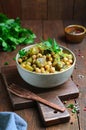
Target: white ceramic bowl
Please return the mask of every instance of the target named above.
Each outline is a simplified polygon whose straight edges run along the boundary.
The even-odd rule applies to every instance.
[[[19,55],[17,52],[16,58],[16,62],[18,71],[22,79],[27,82],[27,83],[32,85],[33,86],[41,88],[50,88],[58,86],[62,84],[67,81],[72,74],[73,72],[76,60],[76,58],[73,52],[67,48],[66,48],[62,46],[59,46],[62,48],[70,52],[73,56],[74,61],[72,65],[67,69],[61,72],[46,74],[38,73],[29,71],[21,67],[22,66],[18,63],[18,59]],[[29,46],[28,46],[24,48],[23,49],[27,50],[31,48],[31,47],[35,45],[31,45]]]

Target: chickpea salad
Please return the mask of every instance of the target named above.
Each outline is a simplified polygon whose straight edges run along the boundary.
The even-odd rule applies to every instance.
[[[21,66],[23,68],[29,71],[39,73],[44,73],[46,74],[51,73],[55,73],[63,71],[69,68],[73,64],[74,60],[73,56],[70,52],[65,49],[60,47],[57,43],[55,39],[54,40],[50,39],[46,40],[48,41],[43,41],[40,43],[34,44],[34,46],[33,46],[26,51],[25,49],[20,50],[19,53],[18,62]]]

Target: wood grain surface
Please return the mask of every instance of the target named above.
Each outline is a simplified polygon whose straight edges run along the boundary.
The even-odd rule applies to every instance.
[[[22,21],[22,25],[26,27],[31,27],[32,29],[36,34],[38,36],[36,40],[37,41],[39,41],[40,38],[39,37],[42,36],[46,39],[47,37],[51,37],[56,39],[59,43],[60,44],[65,46],[72,50],[75,53],[77,61],[76,60],[76,65],[74,71],[72,75],[72,79],[77,86],[79,90],[79,97],[76,99],[74,99],[67,101],[67,104],[73,104],[77,103],[79,105],[80,109],[80,113],[76,114],[71,113],[71,111],[70,109],[68,110],[71,116],[70,119],[70,121],[66,123],[53,125],[48,127],[44,127],[42,124],[40,117],[39,112],[37,109],[37,106],[34,106],[36,107],[20,110],[16,110],[15,112],[25,119],[27,121],[28,125],[28,130],[74,130],[85,130],[86,128],[86,112],[84,109],[86,106],[86,67],[86,36],[84,39],[81,43],[76,44],[72,44],[68,42],[65,40],[64,29],[65,26],[71,24],[80,24],[86,26],[86,21],[81,20],[71,21],[73,20],[68,21],[70,20],[61,21],[63,20],[47,21],[33,21],[29,20],[31,21]],[[0,111],[13,111],[13,109],[12,109],[9,97],[5,88],[5,85],[3,81],[1,75],[0,77]],[[18,46],[16,51],[10,52],[0,52],[0,73],[1,71],[1,67],[5,67],[4,63],[7,61],[10,64],[7,66],[12,66],[16,64],[14,60],[13,59],[20,48],[24,47],[22,46]],[[9,73],[11,73],[10,70]]]
[[[23,20],[49,20],[53,19],[51,20],[61,19],[65,20],[68,19],[73,20],[78,19],[76,20],[81,19],[86,20],[86,1],[84,0],[64,0],[66,1],[62,0],[15,0],[17,1],[13,0],[0,0],[0,12],[6,14],[8,17],[13,18],[19,17]]]

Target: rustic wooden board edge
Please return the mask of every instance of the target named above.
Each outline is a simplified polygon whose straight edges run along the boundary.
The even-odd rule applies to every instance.
[[[46,106],[40,103],[41,104],[37,103],[39,112],[41,116],[41,118],[39,119],[41,119],[44,126],[49,126],[57,124],[64,123],[68,122],[70,119],[70,115],[67,109],[66,110],[66,107],[64,112],[61,112],[54,110],[53,109]],[[55,98],[55,100],[54,98],[52,102],[54,102],[58,104],[62,107],[65,107],[64,105],[58,97]],[[49,110],[49,114],[48,112]]]
[[[29,108],[33,107],[35,103],[33,102],[35,101],[25,99],[25,102],[22,103],[22,101],[20,104],[13,102],[12,97],[13,94],[9,92],[8,88],[7,90],[8,86],[5,75],[3,74],[5,73],[1,73],[1,74],[3,81],[4,84],[9,97],[13,108],[13,110],[17,110]],[[14,94],[14,96],[15,96],[15,95]]]

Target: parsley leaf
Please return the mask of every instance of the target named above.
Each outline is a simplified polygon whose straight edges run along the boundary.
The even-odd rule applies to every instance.
[[[61,51],[61,50],[58,44],[55,39],[48,38],[48,40],[44,41],[42,41],[46,47],[46,49],[57,53],[60,51]]]
[[[23,50],[19,50],[19,54],[21,58],[22,57],[25,56],[26,52],[25,49],[21,49]]]
[[[21,25],[21,23],[20,18],[13,19],[9,19],[6,15],[2,14],[0,14],[0,47],[1,47],[3,51],[8,51],[6,52],[11,51],[12,51],[16,49],[17,45],[22,44],[26,44],[33,43],[35,38],[36,38],[36,35],[29,29],[23,28]]]

